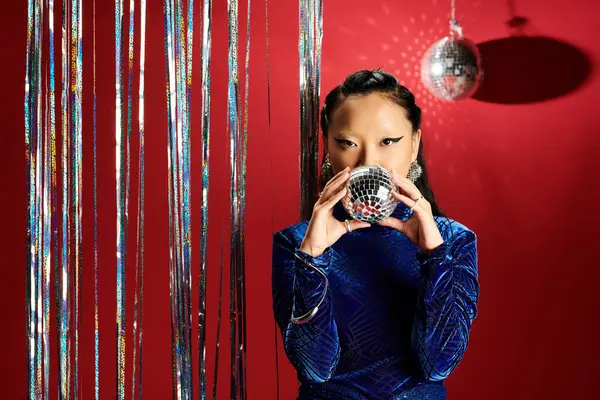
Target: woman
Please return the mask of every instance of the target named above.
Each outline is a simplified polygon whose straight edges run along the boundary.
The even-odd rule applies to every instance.
[[[275,234],[273,246],[273,296],[275,317],[280,328],[287,356],[297,371],[301,383],[299,399],[446,399],[443,380],[454,370],[466,350],[471,324],[476,316],[479,291],[475,234],[463,225],[444,216],[429,186],[423,156],[420,126],[421,112],[409,90],[399,84],[394,77],[380,70],[355,72],[327,95],[321,116],[326,156],[322,171],[328,181],[315,205],[311,219],[289,227]],[[398,190],[392,193],[399,203],[392,216],[374,225],[350,219],[340,202],[345,194],[350,170],[361,165],[380,165],[390,171]],[[329,171],[336,175],[327,177]]]

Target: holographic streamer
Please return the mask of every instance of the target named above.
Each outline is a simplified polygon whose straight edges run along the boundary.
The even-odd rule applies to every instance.
[[[145,61],[146,14],[146,0],[141,0],[140,5],[141,22],[140,31],[140,60],[139,113],[138,121],[139,125],[139,155],[138,168],[139,174],[138,197],[138,211],[137,234],[136,243],[137,243],[136,266],[136,290],[134,300],[134,335],[132,389],[132,399],[135,399],[136,379],[138,375],[138,398],[142,400],[142,358],[143,324],[144,250],[144,201],[145,187],[144,183],[145,175],[144,124],[144,99],[145,87],[144,83]],[[139,352],[139,359],[136,364],[136,352]]]
[[[50,224],[52,231],[54,266],[55,279],[58,279],[58,235],[57,212],[57,187],[56,164],[56,132],[55,67],[55,46],[54,42],[55,38],[54,27],[54,0],[49,0],[47,4],[49,11],[49,64],[50,86],[49,90],[50,102],[50,172],[51,195],[50,202],[50,209],[51,217]],[[50,346],[49,332],[50,326],[50,260],[46,272],[47,274],[45,280],[44,319],[46,328],[45,345],[46,354],[45,355],[46,362],[45,367],[45,397],[49,399],[50,363],[50,356],[49,352]]]
[[[315,53],[314,80],[313,78],[314,85],[313,92],[316,96],[313,100],[313,125],[316,136],[319,137],[318,132],[319,132],[320,118],[319,112],[320,106],[320,93],[321,87],[320,83],[321,75],[321,59],[322,49],[323,27],[323,21],[322,17],[323,13],[323,0],[315,0]],[[317,162],[318,156],[318,138],[317,140],[317,148],[315,162]],[[318,170],[318,166],[314,167]]]
[[[127,259],[129,244],[129,220],[128,216],[129,210],[130,186],[131,160],[131,139],[132,123],[133,101],[133,75],[134,53],[135,6],[134,0],[129,0],[129,7],[128,44],[127,93],[127,118],[126,122],[127,126],[125,145],[125,193],[124,200],[125,204],[124,208],[125,212],[124,225],[124,243],[125,265],[125,272],[127,269]],[[135,398],[134,390],[135,384],[135,377],[132,380],[132,399]],[[133,360],[134,366],[132,371],[135,376],[135,360]],[[133,349],[135,350],[135,332],[134,330],[134,339]],[[134,329],[136,321],[134,313]],[[135,293],[138,293],[136,288]]]
[[[190,139],[191,125],[191,106],[192,84],[193,48],[194,17],[193,19],[194,4],[194,0],[188,0],[187,19],[187,35],[182,35],[182,48],[186,50],[185,59],[186,63],[182,67],[182,74],[185,80],[184,93],[184,108],[185,112],[183,116],[185,122],[183,134],[183,217],[184,256],[184,265],[186,284],[185,290],[186,306],[186,363],[188,367],[187,375],[190,383],[190,398],[192,395],[193,380],[192,367],[193,363],[192,358],[192,317],[191,300],[192,292],[191,287],[192,283],[191,270],[191,252],[192,248],[191,243],[191,143]],[[183,6],[179,7],[183,12]],[[181,33],[185,33],[184,28]]]
[[[43,104],[42,101],[43,94],[42,81],[43,49],[42,45],[43,39],[43,1],[38,1],[36,15],[36,35],[35,39],[36,53],[36,86],[37,90],[35,103],[36,115],[35,125],[36,135],[36,208],[35,214],[36,222],[36,281],[35,289],[36,299],[35,311],[36,313],[35,319],[36,323],[36,394],[38,398],[42,398],[43,394],[43,336],[42,305],[43,291],[44,247],[44,215],[43,211],[44,195],[43,169],[44,165],[43,145],[44,141],[44,135],[42,113]]]
[[[238,206],[239,220],[238,236],[239,256],[237,266],[237,285],[236,289],[237,293],[237,308],[239,313],[238,322],[238,330],[239,342],[237,358],[240,389],[242,399],[247,398],[246,365],[247,338],[246,329],[246,290],[245,286],[246,282],[245,271],[245,238],[244,234],[246,201],[246,183],[247,151],[248,121],[249,77],[250,44],[251,24],[251,0],[248,0],[247,7],[246,45],[245,60],[245,79],[244,102],[244,115],[242,136],[240,142],[239,152],[241,152],[239,166]]]
[[[238,195],[237,188],[238,182],[237,151],[239,140],[238,80],[237,60],[238,54],[238,0],[227,0],[228,18],[228,71],[229,75],[228,90],[228,127],[230,146],[230,201],[231,213],[230,230],[231,234],[230,245],[230,337],[231,357],[230,396],[231,400],[239,398],[238,366],[236,362],[236,357],[238,353],[238,337],[236,333],[238,313],[237,315],[236,289],[237,279],[238,241],[239,216],[238,211]]]
[[[27,383],[28,381],[28,397],[31,398],[34,393],[34,383],[32,380],[34,368],[34,347],[32,344],[34,324],[33,321],[33,313],[34,293],[32,289],[33,260],[32,253],[33,246],[32,228],[33,222],[35,185],[32,170],[34,167],[32,149],[32,143],[31,98],[33,90],[33,85],[31,73],[32,65],[33,61],[32,56],[32,43],[34,6],[32,0],[28,0],[28,18],[26,54],[25,85],[24,108],[25,152],[27,183],[27,192],[28,198],[27,211],[26,240],[27,244],[26,271],[26,299],[25,303],[27,316],[26,321],[26,326],[28,354]]]
[[[183,356],[184,348],[181,324],[182,305],[181,290],[181,267],[182,251],[180,239],[179,196],[179,168],[177,138],[181,128],[180,107],[178,100],[180,89],[180,83],[177,77],[176,63],[178,63],[176,56],[177,39],[175,37],[174,3],[169,0],[168,6],[169,34],[169,73],[171,102],[170,106],[172,124],[169,138],[170,162],[169,167],[171,186],[170,198],[172,206],[172,219],[171,228],[174,245],[173,285],[174,289],[173,296],[175,340],[176,366],[176,375],[177,399],[185,398],[186,393],[184,385]]]
[[[191,161],[190,157],[191,147],[190,137],[191,123],[191,93],[192,75],[191,77],[193,55],[192,48],[193,38],[189,35],[193,35],[193,0],[188,0],[187,29],[186,37],[185,10],[183,0],[178,0],[179,4],[180,26],[180,43],[181,59],[180,70],[182,109],[182,117],[183,123],[181,147],[182,173],[182,232],[183,258],[184,308],[185,312],[184,317],[185,351],[184,355],[185,360],[186,387],[189,399],[193,397],[192,347],[191,340],[192,315],[191,304],[191,286],[192,282],[191,275],[191,175],[190,171]]]
[[[24,110],[25,142],[26,151],[25,155],[26,163],[28,204],[27,209],[27,220],[26,239],[27,243],[26,296],[26,308],[27,316],[26,323],[28,362],[27,374],[28,390],[28,398],[35,398],[35,351],[34,332],[35,326],[34,315],[35,305],[34,276],[35,254],[34,240],[35,208],[35,164],[33,148],[33,123],[32,119],[33,97],[35,91],[33,73],[34,56],[33,52],[34,40],[34,4],[33,0],[28,1],[26,60],[25,83]]]
[[[126,178],[125,210],[128,216],[129,206],[130,182],[131,148],[132,115],[133,105],[133,73],[134,51],[135,0],[129,0],[129,19],[128,42],[128,84],[127,107],[127,128],[126,151]],[[125,249],[127,254],[128,246],[128,223],[125,227]]]
[[[166,89],[168,122],[168,144],[167,148],[168,170],[168,194],[169,228],[170,269],[170,289],[171,323],[172,387],[173,397],[179,399],[180,397],[179,375],[178,377],[179,363],[177,328],[176,322],[177,313],[176,306],[175,268],[177,253],[175,246],[173,227],[174,223],[173,207],[174,203],[172,194],[173,190],[171,147],[172,136],[174,125],[174,97],[172,57],[171,53],[172,47],[172,38],[171,7],[170,0],[163,0],[164,28],[165,61],[167,74],[166,79]]]
[[[69,330],[70,324],[70,258],[71,220],[69,212],[71,203],[70,192],[70,181],[71,177],[69,167],[70,137],[69,100],[70,74],[69,64],[71,57],[69,44],[71,31],[69,27],[70,15],[70,4],[67,0],[62,5],[62,38],[61,43],[62,55],[61,88],[62,154],[62,235],[61,262],[61,270],[60,277],[57,277],[57,324],[59,328],[59,368],[60,400],[70,399],[70,382],[71,370],[70,366],[71,352],[71,338]]]
[[[42,245],[42,268],[41,275],[44,283],[40,285],[41,307],[41,334],[43,346],[43,355],[42,398],[47,399],[49,394],[50,355],[49,342],[50,312],[49,293],[50,295],[51,241],[51,165],[50,154],[51,152],[49,110],[50,94],[48,86],[48,66],[46,65],[44,69],[45,93],[44,106],[45,114],[44,118],[43,141],[44,154],[43,155],[43,184],[42,225],[43,223],[42,234],[43,238]]]
[[[240,131],[238,63],[237,53],[238,49],[238,0],[228,0],[228,57],[229,73],[228,96],[228,127],[230,142],[230,161],[231,177],[230,181],[231,213],[230,300],[230,333],[231,355],[231,378],[230,395],[231,399],[245,398],[245,350],[244,346],[245,332],[244,258],[243,243],[243,212],[245,200],[245,149],[245,133]]]
[[[38,398],[43,398],[44,384],[43,380],[44,358],[43,340],[44,336],[43,317],[43,289],[45,262],[45,209],[45,173],[46,159],[45,154],[46,142],[45,127],[43,114],[45,109],[44,104],[46,99],[42,85],[44,81],[42,74],[46,72],[43,54],[44,28],[44,1],[38,1],[37,21],[39,25],[36,36],[36,73],[37,77],[36,112],[36,141],[37,145],[36,164],[36,248],[37,252],[36,271],[36,382]]]
[[[116,315],[117,325],[117,388],[117,398],[122,400],[125,396],[125,372],[126,318],[126,246],[125,242],[126,236],[127,214],[125,196],[126,187],[125,166],[126,149],[124,143],[124,133],[122,123],[123,110],[122,97],[122,78],[123,72],[121,44],[122,40],[122,21],[123,13],[122,6],[123,0],[115,0],[115,65],[116,87],[115,135],[116,141],[116,184],[117,218],[117,307]]]
[[[181,0],[164,0],[165,28],[165,57],[167,69],[167,92],[168,130],[168,166],[169,170],[168,181],[170,248],[171,256],[170,271],[172,331],[173,397],[187,399],[193,397],[191,349],[191,283],[190,266],[191,260],[190,231],[190,178],[189,167],[190,163],[189,120],[189,93],[187,71],[190,65],[192,55],[187,53],[184,6]],[[193,9],[188,8],[188,26],[192,22]]]
[[[176,126],[173,145],[174,156],[173,154],[175,177],[174,175],[175,217],[175,228],[179,262],[177,263],[176,278],[176,283],[178,290],[177,303],[179,311],[178,324],[178,334],[180,342],[180,372],[182,387],[182,394],[183,398],[187,397],[187,388],[185,384],[185,380],[187,368],[185,355],[187,351],[187,347],[185,331],[185,281],[184,269],[185,257],[184,253],[183,218],[181,205],[183,186],[183,166],[182,149],[181,144],[185,121],[182,117],[184,106],[182,96],[182,88],[185,84],[182,80],[181,70],[182,64],[186,63],[182,60],[181,35],[182,24],[180,12],[180,2],[175,0],[172,9],[172,14],[174,33],[175,71],[176,93]]]
[[[76,400],[81,394],[79,360],[79,336],[80,314],[81,292],[80,288],[82,261],[82,221],[83,217],[82,208],[82,91],[82,0],[72,0],[72,29],[75,34],[71,34],[72,54],[76,54],[71,60],[72,72],[75,82],[71,84],[72,106],[72,138],[73,152],[72,158],[73,166],[73,215],[75,235],[74,245],[75,279],[74,308],[75,315],[74,320],[74,370],[73,374],[74,384],[74,396]]]
[[[201,157],[202,171],[202,192],[200,246],[199,301],[198,322],[199,397],[204,400],[206,396],[206,281],[207,238],[208,226],[209,165],[210,125],[210,76],[212,33],[212,0],[203,0],[202,47],[202,106],[202,118],[201,122],[202,138],[202,153]],[[216,389],[216,378],[218,374],[218,360],[215,365],[215,391]],[[216,361],[218,359],[219,336],[217,335],[217,345]],[[219,303],[221,303],[222,292],[220,294]]]
[[[191,37],[186,37],[186,20],[185,9],[183,0],[176,0],[176,20],[177,24],[176,37],[178,88],[178,115],[181,121],[178,125],[178,146],[180,205],[180,212],[181,220],[180,227],[182,258],[180,281],[183,317],[181,321],[183,351],[182,358],[185,377],[184,389],[188,398],[192,396],[192,369],[191,346],[191,230],[190,220],[191,216],[190,200],[191,196],[190,185],[190,127],[191,123],[190,116],[191,109],[188,103],[191,99],[191,78],[188,74],[192,67]],[[188,2],[187,29],[187,34],[193,34],[193,1]]]
[[[46,22],[48,23],[49,54],[53,56],[53,48],[49,37],[53,38],[53,26],[45,18],[44,13],[45,9],[53,9],[47,0],[28,1],[28,21],[24,102],[26,158],[28,188],[27,239],[26,305],[27,319],[26,327],[28,348],[28,398],[33,399],[49,398],[50,358],[49,340],[50,318],[50,292],[52,209],[53,172],[54,116],[54,71],[53,59],[50,55],[45,63],[43,56]],[[48,19],[54,15],[49,12]]]
[[[39,283],[38,279],[39,259],[39,204],[38,200],[40,187],[39,182],[39,157],[40,153],[39,126],[40,87],[38,74],[41,67],[41,57],[39,43],[39,37],[41,32],[40,19],[40,0],[30,1],[28,3],[28,27],[26,61],[25,96],[24,102],[25,124],[26,159],[28,179],[28,191],[27,242],[28,246],[27,263],[27,288],[26,308],[28,316],[27,324],[28,344],[28,397],[32,399],[41,398],[40,382],[41,376],[39,330],[38,323]]]
[[[221,318],[222,314],[223,282],[223,271],[224,249],[225,242],[224,237],[224,228],[222,223],[221,225],[221,246],[219,274],[219,297],[217,315],[217,327],[216,338],[215,361],[215,370],[213,382],[213,400],[217,400],[218,369],[219,363],[220,336]]]
[[[322,30],[322,5],[320,0],[300,0],[300,26],[299,45],[300,67],[300,185],[301,200],[300,213],[302,219],[308,219],[312,213],[312,208],[317,197],[318,155],[318,117],[319,97],[317,86],[320,70],[317,66],[320,61]]]
[[[308,51],[307,47],[308,39],[308,7],[307,2],[312,0],[299,0],[299,25],[300,29],[299,36],[299,63],[300,71],[299,75],[300,79],[300,155],[299,163],[300,177],[300,218],[303,220],[309,217],[308,211],[311,201],[309,192],[302,189],[306,187],[307,172],[306,169],[307,159],[306,154],[309,150],[307,140],[307,112],[306,108],[307,104],[308,88],[309,88],[307,72],[308,62],[306,52]]]
[[[134,53],[135,11],[135,0],[129,0],[128,48],[127,75],[127,111],[125,147],[125,168],[125,178],[124,210],[125,214],[123,223],[124,235],[124,255],[125,277],[127,273],[127,260],[129,252],[129,220],[128,216],[129,210],[130,188],[131,158],[131,141],[132,123],[133,101],[133,75]],[[135,382],[133,377],[132,382],[132,394],[133,394]],[[125,290],[124,297],[126,302],[126,284],[123,289]],[[135,350],[135,331],[133,347]],[[127,361],[123,358],[123,365]],[[133,374],[135,374],[135,365],[133,369]],[[126,325],[124,328],[126,336]],[[134,316],[134,324],[136,323]],[[135,395],[131,398],[134,399]]]
[[[36,302],[35,307],[36,339],[36,394],[37,398],[42,398],[43,394],[43,325],[42,317],[43,277],[44,259],[43,255],[44,247],[43,237],[44,233],[43,194],[44,187],[43,176],[43,140],[44,136],[42,114],[42,96],[43,92],[42,83],[42,74],[43,56],[42,52],[43,32],[43,2],[38,0],[35,20],[36,24],[35,44],[36,48],[36,65],[35,69],[36,81],[35,108],[36,115],[35,120],[36,142],[36,189],[35,210],[36,228],[35,239],[36,251],[35,274],[36,279],[35,290]]]
[[[96,0],[93,0],[93,89],[93,158],[93,220],[94,242],[94,378],[94,387],[95,399],[99,400],[99,297],[98,266],[98,224],[97,201],[97,103],[96,80]]]
[[[176,127],[173,138],[174,181],[175,213],[175,238],[177,245],[179,260],[176,271],[177,301],[178,314],[177,325],[179,341],[179,371],[182,399],[190,398],[191,381],[188,374],[190,369],[189,363],[186,325],[186,277],[185,268],[186,260],[185,235],[185,221],[183,201],[184,181],[183,171],[184,167],[184,160],[183,156],[184,150],[183,137],[186,126],[185,113],[186,115],[184,86],[186,81],[182,75],[185,64],[182,41],[182,35],[183,25],[181,0],[175,0],[172,9],[172,17],[174,32],[176,99]]]
[[[45,6],[48,10],[49,52],[47,67],[44,74],[47,80],[46,85],[46,103],[44,171],[44,238],[43,261],[43,324],[42,328],[43,334],[44,365],[43,378],[43,394],[45,399],[49,399],[50,363],[50,282],[52,257],[51,248],[51,234],[52,226],[56,227],[56,219],[54,203],[55,199],[55,186],[56,182],[55,169],[55,94],[54,47],[54,26],[53,1],[46,0]],[[57,231],[53,230],[54,236],[56,241]],[[54,255],[55,259],[57,254],[55,250]]]
[[[36,85],[35,66],[37,62],[35,51],[35,40],[37,28],[36,20],[37,4],[30,0],[28,4],[27,27],[27,65],[25,75],[25,136],[28,183],[28,193],[29,199],[27,221],[27,268],[27,299],[26,304],[27,308],[28,360],[28,394],[30,399],[35,399],[37,395],[36,376],[36,346],[35,333],[36,325],[35,320],[37,299],[35,290],[37,254],[36,247],[36,170],[37,150],[35,146],[36,141],[35,124],[36,95],[37,89]]]

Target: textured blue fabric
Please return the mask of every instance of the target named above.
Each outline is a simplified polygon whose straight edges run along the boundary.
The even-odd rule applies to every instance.
[[[424,253],[404,235],[394,229],[377,225],[345,234],[319,257],[313,257],[298,250],[308,227],[308,220],[291,226],[275,234],[273,242],[273,267],[272,274],[274,315],[281,332],[287,356],[297,371],[301,385],[298,399],[336,399],[355,400],[378,399],[446,399],[444,379],[454,370],[466,350],[472,321],[476,318],[480,286],[478,281],[476,235],[463,225],[448,218],[434,217],[445,242],[429,254]],[[298,317],[310,311],[321,299],[326,287],[324,278],[310,264],[324,273],[329,281],[325,299],[314,318],[304,324],[292,324],[291,315]],[[400,202],[393,215],[403,221],[413,213]],[[334,216],[341,221],[349,217],[340,203],[334,207]]]

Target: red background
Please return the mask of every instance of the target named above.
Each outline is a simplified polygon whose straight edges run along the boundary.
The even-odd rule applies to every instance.
[[[355,69],[382,67],[396,74],[415,94],[424,111],[423,136],[433,184],[441,204],[451,216],[473,229],[479,238],[481,295],[479,318],[474,322],[469,349],[460,365],[447,381],[450,399],[530,399],[589,398],[595,382],[598,356],[598,271],[596,226],[600,221],[596,208],[600,204],[598,114],[600,44],[597,24],[600,2],[590,0],[509,2],[472,0],[459,1],[457,16],[467,36],[489,51],[488,86],[472,99],[453,104],[435,100],[422,90],[415,72],[424,48],[446,33],[448,13],[447,1],[357,1],[325,0],[322,84],[323,95]],[[272,126],[268,128],[264,2],[255,1],[252,10],[252,48],[250,88],[247,213],[248,375],[250,400],[276,398],[275,357],[270,281],[270,245],[272,232],[296,222],[298,214],[298,133],[299,129],[298,12],[297,1],[269,1]],[[1,152],[3,224],[1,234],[3,265],[0,298],[3,306],[0,348],[3,398],[26,398],[25,280],[26,185],[23,110],[27,2],[5,0],[0,17],[2,43]],[[146,266],[143,387],[146,398],[166,399],[171,397],[169,300],[165,73],[161,0],[149,0],[146,78]],[[114,159],[114,3],[97,0],[98,158],[100,298],[101,398],[115,396],[116,217]],[[228,226],[228,156],[226,136],[226,1],[215,1],[213,18],[212,117],[208,316],[208,379],[212,383],[216,321],[217,287],[221,226]],[[82,274],[81,379],[84,398],[93,397],[92,129],[91,1],[84,0],[84,261]],[[194,280],[197,284],[199,229],[200,124],[199,28],[195,41],[193,113]],[[525,32],[535,40],[546,36],[562,43],[548,48],[493,46],[511,35],[506,21],[516,15],[529,19]],[[219,399],[228,396],[228,321],[225,313],[222,327]],[[292,399],[297,391],[294,371],[280,351],[281,399]],[[56,390],[56,351],[53,344],[52,385]],[[133,267],[127,276],[132,294]],[[130,226],[135,227],[135,213],[132,207]],[[132,184],[132,199],[137,198],[136,185]],[[131,324],[131,300],[127,319]],[[239,36],[245,37],[244,21]],[[274,204],[268,198],[272,187]]]

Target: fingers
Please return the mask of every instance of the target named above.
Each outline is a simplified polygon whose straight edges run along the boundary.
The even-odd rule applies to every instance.
[[[399,193],[395,191],[392,191],[392,194],[396,200],[400,201],[408,207],[411,208],[413,212],[419,214],[419,213],[431,211],[431,207],[429,203],[423,198],[417,202],[409,197]],[[419,197],[421,196],[419,193]]]
[[[350,167],[348,166],[339,172],[332,178],[328,181],[324,187],[324,191],[330,186],[334,183],[347,172],[349,171]]]
[[[352,231],[357,229],[361,229],[370,227],[371,225],[370,223],[357,220],[354,220],[354,219],[350,221],[350,227]]]
[[[382,226],[386,226],[392,228],[393,228],[403,233],[404,225],[404,221],[402,221],[396,218],[392,217],[388,217],[379,222],[378,224]]]
[[[345,233],[349,233],[355,230],[360,229],[369,228],[367,227],[373,226],[369,223],[358,220],[352,219],[347,219],[344,221],[338,221],[337,223],[342,226],[342,227],[345,232]]]
[[[400,201],[410,208],[414,206],[418,199],[421,198],[413,209],[413,211],[424,211],[431,210],[431,205],[422,195],[418,188],[408,179],[397,174],[396,172],[392,171],[392,178],[394,183],[396,184],[399,191],[393,190],[392,193],[396,199]]]
[[[392,171],[392,178],[393,182],[397,185],[398,189],[405,195],[410,197],[411,199],[415,199],[420,198],[421,194],[418,188],[407,178],[401,176],[394,171]],[[409,207],[413,204],[410,204]]]
[[[327,199],[322,203],[320,208],[326,210],[332,209],[334,205],[344,197],[347,192],[347,191],[346,187],[343,187],[339,190],[328,199]],[[325,196],[324,194],[323,199]]]
[[[339,173],[331,180],[328,183],[325,187],[317,203],[323,204],[329,200],[331,196],[338,192],[339,188],[346,183],[349,177],[348,167]]]

